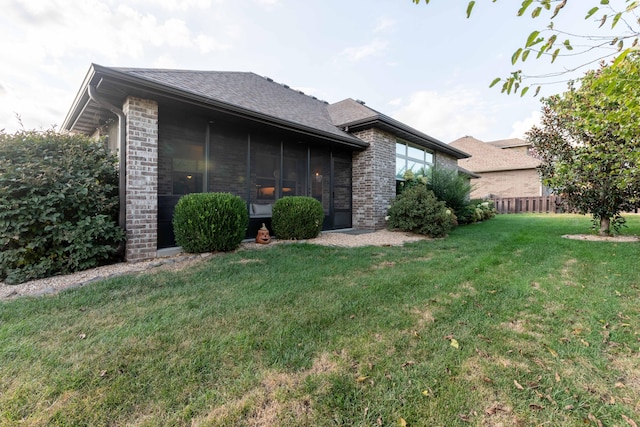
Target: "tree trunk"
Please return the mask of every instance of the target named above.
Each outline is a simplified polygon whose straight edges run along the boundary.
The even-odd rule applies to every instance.
[[[601,217],[600,220],[600,227],[599,234],[603,236],[608,235],[610,235],[610,225],[611,219],[608,217]]]

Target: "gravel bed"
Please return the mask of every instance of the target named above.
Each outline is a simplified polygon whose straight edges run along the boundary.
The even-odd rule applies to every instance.
[[[95,268],[67,275],[56,276],[27,282],[17,285],[10,285],[0,282],[0,301],[13,299],[22,296],[34,296],[53,295],[61,290],[85,286],[105,279],[127,274],[133,274],[162,269],[179,270],[215,255],[210,253],[196,255],[190,254],[185,254],[132,263],[119,263]],[[354,247],[371,245],[376,246],[399,246],[405,243],[427,239],[427,237],[403,232],[393,232],[386,230],[382,230],[374,232],[359,234],[352,234],[336,232],[323,232],[319,237],[305,241],[283,241],[273,240],[269,245],[262,245],[251,242],[243,242],[239,250],[264,250],[278,244],[299,243],[303,242],[328,246],[347,247]]]

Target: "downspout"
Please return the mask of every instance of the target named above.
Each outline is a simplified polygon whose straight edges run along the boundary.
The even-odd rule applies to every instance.
[[[122,109],[117,107],[105,100],[98,97],[97,91],[95,85],[88,85],[88,94],[91,100],[103,107],[108,109],[118,116],[118,135],[119,157],[119,226],[126,231],[126,117]]]

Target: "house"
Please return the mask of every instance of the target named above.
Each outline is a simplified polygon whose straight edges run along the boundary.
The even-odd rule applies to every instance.
[[[480,179],[474,181],[474,186],[471,194],[471,198],[483,198],[491,196],[500,197],[535,197],[544,195],[544,188],[536,168],[540,165],[540,160],[529,155],[531,146],[527,142],[519,139],[500,140],[486,143],[470,136],[465,136],[450,143],[449,145],[464,152],[471,154],[470,158],[461,159],[459,163],[460,167],[467,169],[479,175]]]
[[[153,258],[175,245],[171,222],[174,207],[181,195],[197,192],[229,192],[245,199],[250,218],[247,237],[254,236],[262,222],[269,224],[273,202],[282,197],[292,195],[311,196],[320,201],[325,211],[323,230],[354,228],[370,230],[385,228],[384,218],[395,193],[397,174],[401,171],[434,165],[457,168],[457,161],[469,156],[463,152],[366,106],[363,102],[348,98],[332,105],[255,73],[123,68],[113,68],[92,64],[62,125],[62,130],[94,136],[107,136],[111,148],[118,153],[120,168],[120,223],[127,235],[126,259],[130,261]]]

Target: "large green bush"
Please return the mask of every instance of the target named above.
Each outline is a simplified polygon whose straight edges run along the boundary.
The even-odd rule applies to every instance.
[[[124,240],[124,232],[117,226],[118,196],[118,176],[115,157],[110,154],[104,143],[82,136],[65,135],[51,131],[22,131],[14,134],[0,133],[0,279],[10,283],[18,283],[33,279],[74,272],[110,262],[116,259],[118,243]]]
[[[175,207],[173,219],[173,225],[176,242],[187,252],[196,253],[234,250],[239,246],[245,235],[249,219],[246,204],[240,197],[227,193],[197,193],[182,196]]]
[[[447,207],[444,202],[437,199],[432,191],[427,189],[425,185],[415,185],[404,190],[401,194],[396,197],[388,211],[388,221],[387,225],[390,230],[397,229],[404,231],[409,231],[434,237],[443,237],[457,225],[455,214]]]
[[[277,200],[273,207],[272,220],[271,224],[275,235],[280,239],[293,239],[298,240],[315,238],[321,233],[324,216],[323,208],[320,202],[312,197],[300,196],[291,196]]]

